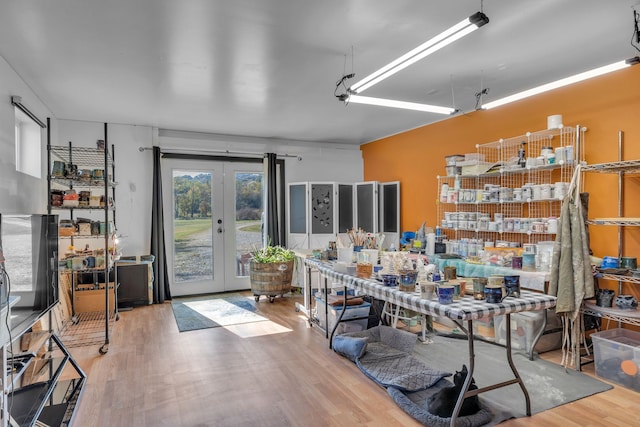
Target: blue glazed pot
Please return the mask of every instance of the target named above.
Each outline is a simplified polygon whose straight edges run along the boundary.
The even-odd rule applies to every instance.
[[[439,284],[437,290],[439,304],[449,304],[453,303],[455,288],[451,285]]]
[[[398,284],[398,276],[393,274],[382,274],[382,279],[385,286],[397,286]]]
[[[485,294],[486,302],[489,303],[500,303],[502,300],[502,287],[494,286],[495,287],[488,286],[486,287],[485,288]]]
[[[411,292],[415,291],[415,287],[417,276],[417,271],[413,270],[402,270],[399,277],[400,281],[400,286],[401,290],[409,291]]]

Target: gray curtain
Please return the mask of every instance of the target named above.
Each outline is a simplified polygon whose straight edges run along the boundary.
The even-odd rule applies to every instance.
[[[267,165],[267,205],[266,209],[267,243],[271,245],[282,245],[284,240],[281,236],[281,231],[279,225],[278,205],[277,184],[277,155],[274,153],[266,153]]]
[[[151,232],[151,253],[155,258],[153,265],[154,280],[153,283],[153,303],[162,303],[166,300],[171,300],[170,286],[168,276],[164,232],[163,207],[161,167],[161,153],[159,147],[153,147],[153,182]]]

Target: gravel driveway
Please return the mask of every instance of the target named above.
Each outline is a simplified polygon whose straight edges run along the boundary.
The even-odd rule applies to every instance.
[[[208,230],[203,232],[193,235],[190,240],[176,244],[174,265],[176,282],[183,282],[195,280],[210,280],[213,276],[212,251],[212,232]],[[261,246],[261,233],[243,231],[239,230],[252,224],[244,222],[236,226],[237,253],[230,253],[230,250],[224,254],[236,258],[239,254],[251,252],[253,249]]]

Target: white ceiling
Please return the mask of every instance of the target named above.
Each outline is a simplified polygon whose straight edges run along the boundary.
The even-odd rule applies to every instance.
[[[85,0],[0,0],[0,53],[58,118],[143,125],[169,129],[294,140],[359,144],[443,119],[441,115],[353,104],[347,106],[333,97],[336,83],[344,73],[356,72],[351,84],[480,9],[480,0]],[[366,91],[366,95],[455,107],[466,113],[475,109],[477,91],[489,87],[485,102],[562,77],[638,55],[631,43],[633,28],[633,7],[640,10],[640,0],[485,0],[482,9],[491,21],[484,27]]]

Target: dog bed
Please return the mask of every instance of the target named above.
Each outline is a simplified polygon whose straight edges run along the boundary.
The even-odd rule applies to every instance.
[[[433,426],[448,426],[451,418],[442,418],[428,412],[428,398],[442,388],[453,386],[446,378],[452,373],[432,369],[411,354],[417,341],[416,334],[381,325],[364,331],[354,332],[333,336],[333,350],[356,363],[362,372],[379,385],[386,388],[388,393],[405,412],[424,425]],[[457,421],[457,426],[468,427],[482,426],[490,423],[492,416],[490,411],[483,407],[477,414],[459,417]]]

